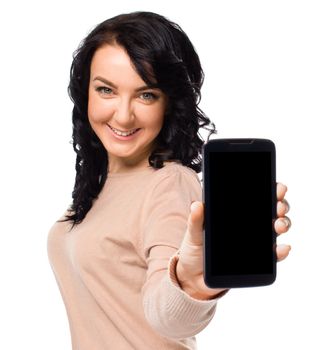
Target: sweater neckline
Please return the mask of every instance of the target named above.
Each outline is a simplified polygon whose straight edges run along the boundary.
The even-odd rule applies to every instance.
[[[116,178],[127,177],[142,173],[147,173],[158,170],[156,169],[149,165],[149,166],[142,168],[137,169],[132,171],[127,172],[111,173],[107,173],[107,178],[110,179]],[[176,162],[164,162],[164,167],[174,164]]]
[[[107,178],[113,179],[111,178],[125,177],[135,175],[140,173],[149,172],[154,168],[150,166],[144,168],[142,168],[127,172],[112,173],[108,173],[107,176]]]

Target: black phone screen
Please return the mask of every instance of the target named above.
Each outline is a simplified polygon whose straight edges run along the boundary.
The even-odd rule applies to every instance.
[[[211,217],[216,219],[211,222],[211,275],[238,275],[271,274],[273,270],[273,248],[272,229],[271,152],[211,152],[209,156],[210,175],[210,203]]]

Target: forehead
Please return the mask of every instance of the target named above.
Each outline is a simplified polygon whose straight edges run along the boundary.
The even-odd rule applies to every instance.
[[[124,48],[116,43],[113,44],[104,44],[97,49],[94,54],[91,63],[90,71],[91,75],[91,80],[100,75],[104,78],[113,81],[114,79],[118,79],[118,85],[119,81],[127,83],[131,82],[134,85],[146,85],[146,82],[141,78],[129,56]],[[145,62],[143,64],[150,83],[148,85],[157,85],[157,80],[153,73],[153,69],[149,63]]]
[[[111,80],[117,78],[121,80],[132,79],[136,82],[143,82],[141,78],[136,71],[134,66],[124,48],[118,45],[105,44],[98,48],[95,52],[92,59],[91,64],[91,78],[97,75],[100,75],[105,78],[109,78]]]
[[[109,65],[109,64],[113,65],[126,64],[131,65],[131,61],[129,57],[124,48],[118,45],[114,44],[103,44],[103,45],[96,49],[92,59],[92,63],[91,63],[94,67],[96,66]]]

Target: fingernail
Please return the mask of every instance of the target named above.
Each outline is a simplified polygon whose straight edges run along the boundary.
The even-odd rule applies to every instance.
[[[286,213],[290,210],[290,206],[287,200],[285,198],[282,202],[282,203],[285,207],[285,213]]]
[[[281,221],[283,221],[286,227],[288,227],[290,223],[288,219],[285,218]]]
[[[193,202],[191,206],[191,210],[194,211],[199,207],[199,203],[197,202]]]

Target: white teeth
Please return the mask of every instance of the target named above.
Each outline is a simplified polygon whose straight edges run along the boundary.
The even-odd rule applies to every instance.
[[[136,132],[138,129],[135,129],[129,132],[122,132],[115,129],[111,127],[111,128],[117,135],[124,136],[128,136]]]

